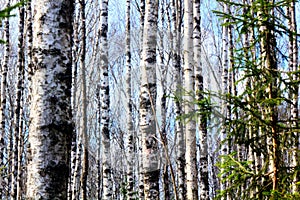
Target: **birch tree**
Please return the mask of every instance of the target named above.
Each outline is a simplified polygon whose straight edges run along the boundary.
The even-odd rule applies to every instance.
[[[138,134],[138,154],[139,158],[138,163],[138,173],[139,191],[139,198],[142,200],[144,199],[144,190],[143,171],[143,160],[142,141],[142,134],[140,131]],[[144,31],[145,13],[145,0],[140,0],[140,10],[139,8],[140,16],[140,27],[139,42],[140,63],[141,61],[141,56],[143,51]]]
[[[73,2],[69,0],[63,1],[41,1],[37,0],[33,1],[34,7],[34,14],[33,19],[34,23],[33,30],[33,58],[34,62],[31,70],[32,74],[30,94],[31,95],[29,135],[27,185],[27,191],[26,198],[33,199],[67,199],[67,185],[69,169],[69,159],[70,141],[73,129],[71,110],[71,92],[72,72],[71,45]]]
[[[125,43],[126,53],[126,67],[127,71],[125,72],[127,73],[126,78],[126,84],[127,106],[127,184],[128,182],[127,189],[127,196],[129,200],[135,199],[134,194],[134,141],[134,137],[132,113],[133,105],[132,106],[131,83],[131,32],[130,23],[131,23],[130,19],[131,13],[130,15],[131,9],[131,4],[130,0],[126,0],[126,23],[125,27],[126,33],[126,39]]]
[[[101,11],[100,20],[100,74],[100,92],[101,112],[101,128],[103,151],[102,159],[103,169],[103,199],[111,199],[113,194],[112,191],[112,171],[111,167],[110,146],[110,142],[109,117],[109,112],[110,104],[109,93],[108,60],[108,45],[107,41],[108,21],[108,0],[102,0],[100,4]]]
[[[2,63],[1,72],[2,70],[1,77],[1,97],[0,118],[1,125],[0,126],[0,169],[1,167],[0,174],[0,198],[5,197],[5,188],[8,184],[4,177],[6,176],[5,173],[5,162],[4,158],[5,146],[6,146],[5,142],[5,138],[6,132],[5,134],[6,115],[6,111],[7,107],[6,105],[7,81],[7,74],[9,61],[10,49],[10,34],[9,29],[10,25],[9,18],[6,18],[5,23],[4,21],[5,39],[5,47],[4,58]],[[10,7],[10,0],[6,1],[6,7]]]
[[[184,67],[183,71],[184,77],[184,86],[187,93],[184,97],[185,104],[184,107],[184,111],[186,116],[193,115],[194,111],[195,111],[193,101],[194,95],[194,75],[193,42],[193,0],[184,0],[184,39],[183,44]],[[186,150],[185,154],[186,166],[186,175],[187,199],[192,200],[198,199],[198,188],[197,169],[196,146],[196,124],[194,118],[190,117],[185,125],[185,146]]]
[[[79,134],[79,129],[75,122],[75,127],[73,131],[72,137],[71,148],[71,154],[70,179],[69,184],[68,199],[74,200],[79,198],[80,188],[80,177],[81,173],[82,139],[82,134]],[[72,57],[72,112],[73,122],[77,121],[78,109],[78,71],[78,61],[81,56],[79,56],[79,18],[79,13],[74,11],[73,22],[73,34]]]
[[[156,136],[156,125],[155,110],[157,89],[156,86],[156,42],[158,10],[158,1],[146,0],[145,13],[144,31],[143,44],[142,58],[140,66],[141,66],[141,77],[140,100],[140,112],[139,116],[140,120],[140,132],[142,136],[143,170],[144,182],[144,187],[145,199],[148,200],[159,199],[159,175],[160,171],[158,167],[158,156],[159,154],[157,141]]]
[[[176,140],[177,151],[176,160],[178,183],[178,199],[185,199],[186,195],[185,172],[185,139],[183,131],[183,125],[181,120],[178,119],[183,115],[182,100],[182,76],[181,53],[181,37],[182,15],[182,0],[172,0],[171,4],[172,22],[174,40],[173,41],[173,49],[172,55],[173,55],[172,59],[174,70],[174,80],[175,78],[174,86],[175,94],[178,98],[175,98],[175,112],[177,119],[175,124]]]
[[[223,26],[222,33],[222,92],[221,92],[225,97],[228,92],[228,67],[229,69],[228,62],[228,28],[227,26]],[[227,155],[229,152],[228,147],[229,149],[229,145],[227,139],[226,129],[225,122],[226,124],[228,110],[227,109],[227,104],[226,99],[222,99],[221,111],[223,119],[222,121],[220,137],[221,137],[221,141],[224,142],[221,147],[221,155]],[[224,13],[229,13],[229,6],[225,2],[223,6]],[[227,182],[222,182],[224,183],[220,183],[220,189],[225,191]],[[224,24],[228,22],[228,19],[224,19]],[[221,160],[222,163],[225,160]],[[224,178],[224,177],[225,176],[221,177]]]
[[[17,66],[18,70],[17,79],[17,85],[15,111],[14,137],[13,154],[12,174],[11,183],[12,181],[11,190],[11,199],[21,198],[19,190],[19,195],[17,195],[17,187],[20,191],[20,182],[18,181],[18,177],[21,176],[22,171],[21,169],[22,161],[23,138],[22,129],[22,114],[21,101],[23,92],[24,84],[24,50],[23,52],[24,46],[23,42],[24,34],[24,6],[19,8],[19,24],[18,47],[18,61]]]
[[[85,19],[86,21],[85,12],[85,0],[80,0],[79,2],[80,6],[80,10],[81,28],[80,32],[81,32],[81,44],[80,65],[81,70],[82,88],[82,122],[81,129],[82,133],[81,133],[84,144],[83,153],[82,166],[81,181],[80,179],[81,185],[80,183],[81,189],[81,198],[82,200],[86,200],[87,198],[87,180],[89,164],[89,154],[88,149],[89,141],[88,143],[87,122],[87,95],[86,74],[86,68],[85,64],[86,50],[86,26]]]
[[[204,88],[202,67],[201,56],[201,43],[202,45],[201,36],[201,21],[200,8],[201,0],[194,0],[193,12],[194,18],[193,16],[194,21],[193,30],[194,47],[195,81],[195,91],[196,99],[199,105],[198,109],[200,113],[200,118],[198,121],[198,125],[200,145],[200,153],[199,151],[200,156],[199,161],[200,161],[199,170],[200,182],[199,180],[200,199],[209,199],[209,187],[208,164],[208,155],[207,132],[207,112],[208,112],[206,100],[204,98]]]

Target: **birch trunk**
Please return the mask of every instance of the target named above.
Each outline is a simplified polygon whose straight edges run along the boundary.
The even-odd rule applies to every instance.
[[[204,200],[209,199],[209,186],[208,165],[208,161],[207,126],[207,117],[206,117],[208,110],[205,109],[205,105],[201,105],[198,107],[200,114],[200,118],[198,124],[199,133],[200,147],[200,157],[199,161],[200,161],[199,170],[200,182],[199,180],[200,199]],[[201,47],[202,43],[201,38],[201,19],[200,10],[201,0],[194,0],[193,12],[194,16],[194,33],[193,31],[194,39],[194,53],[195,75],[195,89],[196,99],[198,103],[203,102],[204,98],[203,94],[204,88],[202,67],[201,56]]]
[[[103,178],[101,171],[102,173],[102,168],[101,147],[101,143],[102,139],[100,134],[97,139],[97,152],[96,159],[97,169],[96,186],[97,184],[96,197],[97,199],[101,199],[102,195],[102,176]],[[100,128],[101,120],[101,105],[99,93],[99,88],[97,88],[96,96],[97,100],[97,112],[98,116],[97,117],[97,121]]]
[[[144,29],[143,48],[141,64],[141,78],[140,101],[140,132],[142,136],[143,167],[144,183],[144,191],[146,200],[152,200],[159,199],[159,172],[160,172],[158,164],[159,151],[156,136],[156,131],[155,110],[157,89],[156,86],[156,40],[157,28],[158,6],[158,1],[156,0],[155,1],[147,0],[145,10],[145,20]]]
[[[27,58],[27,68],[25,64],[25,68],[24,70],[25,74],[25,78],[24,83],[27,82],[26,87],[27,88],[23,90],[29,91],[29,84],[31,81],[32,72],[31,71],[33,63],[32,54],[33,31],[32,24],[32,6],[31,0],[27,0],[29,1],[26,1],[26,24],[27,32],[26,30],[27,38],[27,48],[26,53],[27,57],[25,59]],[[27,160],[28,156],[27,155],[28,149],[27,147],[26,149],[27,151],[23,152],[23,150],[19,150],[19,154],[20,156],[23,154],[23,159],[19,156],[19,162],[23,162],[25,164],[21,165],[23,166],[19,165],[19,167],[22,167],[23,174],[19,174],[18,179],[18,184],[21,186],[17,188],[18,192],[17,196],[23,198],[26,196],[26,192],[27,186],[26,187],[27,177],[27,168],[28,170]],[[29,105],[30,97],[28,94],[24,93],[24,98],[23,102],[24,104],[23,108],[29,108]],[[25,119],[23,122],[24,129],[24,133],[28,132],[29,130],[29,124],[25,122]],[[24,136],[19,138],[24,139],[22,145],[22,149],[26,147],[24,146],[29,144],[25,142],[25,133]],[[27,117],[28,120],[29,115],[29,111],[24,109],[24,118]]]
[[[79,131],[75,124],[72,136],[71,149],[71,153],[70,176],[68,186],[68,199],[71,200],[78,199],[80,172],[82,147],[81,139],[79,139],[79,134],[77,134]],[[75,122],[77,118],[76,114],[78,113],[77,104],[77,100],[78,96],[77,92],[78,80],[78,54],[78,43],[79,45],[78,32],[79,22],[77,12],[74,11],[73,22],[73,26],[72,61],[72,94],[71,98],[72,104],[72,113],[73,121]]]
[[[173,43],[174,41],[172,52],[173,56],[174,76],[175,81],[174,83],[175,97],[176,95],[175,104],[175,113],[177,118],[183,115],[182,102],[182,77],[181,54],[181,41],[182,9],[182,4],[181,0],[172,0],[171,5],[172,18],[172,22],[174,38]],[[186,195],[185,174],[185,139],[183,131],[183,125],[181,120],[177,119],[175,123],[176,140],[177,152],[176,159],[178,186],[178,199],[185,199]]]
[[[28,45],[27,49],[28,61],[28,67],[27,65],[28,71],[28,81],[31,82],[32,71],[33,67],[32,68],[33,62],[33,53],[32,49],[33,41],[33,27],[32,10],[32,0],[28,0],[26,6],[26,15],[27,35],[28,41],[27,45]],[[30,98],[30,96],[28,97]],[[30,101],[30,99],[28,100]]]
[[[18,49],[18,61],[17,66],[18,70],[17,79],[17,84],[15,112],[15,125],[14,129],[13,158],[12,172],[11,185],[11,189],[10,196],[11,194],[11,199],[16,199],[17,197],[17,190],[18,184],[20,188],[20,186],[18,180],[18,176],[21,176],[22,171],[21,170],[21,158],[22,152],[19,152],[19,150],[22,150],[23,140],[21,139],[22,137],[22,120],[21,122],[22,116],[21,101],[22,97],[23,89],[22,91],[23,86],[24,74],[24,54],[23,50],[24,46],[23,44],[24,18],[24,8],[23,6],[19,8],[19,17],[20,15],[19,24]],[[18,200],[20,197],[19,195]]]
[[[184,0],[184,44],[183,48],[184,56],[184,86],[187,93],[184,97],[185,104],[184,107],[184,111],[187,116],[193,115],[194,111],[195,111],[193,101],[194,97],[193,95],[195,90],[194,85],[195,84],[194,77],[194,71],[193,48],[193,0]],[[185,142],[186,152],[185,156],[186,164],[186,175],[187,197],[188,200],[194,200],[198,199],[198,182],[197,177],[198,173],[197,170],[196,147],[196,124],[194,118],[190,117],[185,125]]]
[[[80,6],[79,11],[80,9],[81,21],[81,44],[80,65],[81,70],[82,88],[82,122],[81,120],[82,126],[81,124],[82,137],[84,145],[83,152],[82,167],[82,171],[80,180],[81,184],[80,183],[81,189],[81,198],[79,199],[86,200],[87,198],[87,179],[88,175],[89,159],[88,145],[89,145],[88,139],[87,128],[87,96],[86,75],[86,68],[85,64],[86,50],[86,38],[85,7],[85,0],[80,0],[79,2]]]
[[[107,42],[108,18],[108,0],[102,0],[100,4],[101,11],[100,20],[100,67],[101,71],[100,80],[100,91],[101,111],[101,129],[102,139],[103,153],[102,157],[103,171],[103,199],[112,199],[113,192],[112,189],[113,186],[112,179],[111,158],[110,153],[110,142],[109,119],[109,110],[110,106],[109,91],[108,65],[108,46]]]
[[[144,198],[144,190],[143,171],[143,163],[142,144],[142,135],[140,131],[138,134],[138,166],[138,174],[139,192],[139,199],[143,200]],[[140,59],[140,63],[142,59],[141,54],[142,56],[143,46],[144,34],[143,36],[144,30],[145,11],[145,0],[140,0]]]
[[[34,5],[33,47],[33,58],[34,62],[31,70],[32,74],[30,96],[31,94],[30,116],[28,157],[27,198],[32,199],[67,199],[67,185],[69,170],[69,161],[70,141],[73,129],[71,109],[71,93],[72,71],[71,46],[73,2],[68,0],[64,1],[43,1],[35,0]]]
[[[1,72],[2,70],[1,85],[1,97],[0,118],[0,123],[1,121],[0,130],[0,169],[1,167],[0,174],[0,199],[5,197],[5,189],[8,185],[7,180],[5,173],[6,169],[5,168],[4,155],[6,143],[5,142],[5,138],[6,132],[5,134],[6,114],[7,105],[6,107],[7,81],[7,76],[9,60],[10,50],[10,40],[9,36],[10,34],[9,29],[10,27],[9,18],[6,18],[5,23],[4,21],[5,41],[6,41],[5,46],[4,58],[3,60],[2,67]],[[7,7],[11,6],[10,5],[10,0],[8,0],[6,6]]]
[[[130,20],[131,4],[130,0],[126,0],[126,39],[125,43],[126,53],[126,70],[127,68],[126,75],[126,84],[127,106],[127,199],[131,200],[135,199],[134,190],[134,140],[133,123],[132,114],[133,116],[132,109],[132,105],[131,84],[131,45],[131,37]]]
[[[171,196],[170,195],[170,183],[169,170],[170,160],[168,151],[167,128],[167,118],[166,118],[168,110],[166,105],[167,95],[166,93],[167,89],[167,67],[168,67],[165,63],[166,58],[165,53],[166,49],[164,44],[165,36],[165,31],[159,31],[158,33],[159,37],[158,46],[159,59],[159,63],[157,69],[160,72],[158,80],[160,81],[161,90],[162,90],[161,94],[160,103],[161,121],[159,131],[161,143],[162,155],[165,161],[161,167],[162,180],[164,195],[164,200],[170,200]],[[165,15],[169,15],[168,11],[166,8],[166,1],[162,0],[159,2],[160,18],[160,26],[164,27],[166,22]]]
[[[223,50],[222,57],[222,95],[227,95],[228,91],[228,40],[228,28],[227,26],[223,26],[222,39],[222,52]],[[221,141],[225,141],[227,138],[226,128],[225,123],[227,119],[227,111],[228,113],[226,100],[222,100],[221,111],[223,118],[223,119],[221,127]],[[228,141],[227,141],[222,144],[221,149],[221,155],[227,155],[229,152],[229,146]],[[221,182],[220,185],[220,189],[221,191],[226,189],[227,182]],[[224,12],[225,13],[229,13],[229,9],[227,4],[225,2],[223,6]],[[228,19],[225,19],[224,23],[228,23]],[[221,181],[224,177],[225,179],[224,174],[221,178]],[[223,197],[224,200],[228,198],[227,197]],[[221,162],[225,162],[222,159]]]
[[[80,182],[81,172],[82,164],[81,166],[82,160],[82,139],[81,135],[78,135],[77,142],[77,146],[76,150],[77,150],[75,157],[76,157],[75,162],[73,178],[72,191],[71,199],[74,200],[79,199],[80,189]]]

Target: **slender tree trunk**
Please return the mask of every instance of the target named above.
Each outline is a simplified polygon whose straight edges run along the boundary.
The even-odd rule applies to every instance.
[[[75,166],[74,170],[73,179],[72,194],[71,198],[72,200],[76,200],[80,198],[79,197],[80,191],[79,193],[80,187],[80,182],[81,172],[82,164],[81,166],[82,160],[82,139],[81,135],[78,135],[77,140],[77,146],[76,150],[77,150],[75,157],[76,158],[75,162]]]
[[[104,174],[100,172],[102,172],[102,168],[101,161],[102,163],[101,154],[101,140],[102,142],[101,134],[100,134],[97,139],[97,161],[96,159],[97,165],[97,183],[96,181],[97,186],[96,197],[97,199],[101,199],[102,195],[102,176]],[[96,96],[97,100],[97,115],[98,113],[97,119],[99,127],[100,127],[101,121],[101,108],[100,93],[100,88],[97,88]]]
[[[196,109],[199,109],[200,114],[200,118],[198,124],[199,133],[200,147],[200,151],[199,153],[200,157],[199,162],[200,160],[199,170],[200,180],[199,184],[200,194],[200,199],[209,199],[209,186],[208,165],[208,161],[207,126],[207,117],[209,110],[207,110],[203,93],[204,92],[203,79],[202,65],[201,56],[201,43],[202,45],[201,36],[201,19],[200,10],[201,0],[194,0],[194,4],[193,8],[194,18],[193,16],[194,22],[194,52],[195,74],[195,85],[196,99],[200,106]]]
[[[159,198],[159,173],[160,171],[158,167],[159,152],[158,147],[156,136],[156,125],[155,110],[157,89],[156,86],[156,40],[157,28],[158,6],[158,1],[146,0],[145,15],[144,35],[143,42],[143,48],[141,64],[141,80],[140,103],[140,132],[142,136],[143,169],[144,181],[144,187],[145,199],[150,200],[154,200]]]
[[[71,159],[70,170],[70,174],[68,186],[68,200],[72,200],[73,195],[76,196],[76,193],[73,189],[77,183],[75,173],[77,159],[76,155],[77,147],[77,137],[75,127],[72,135],[71,150],[71,156],[70,154]]]
[[[87,131],[87,96],[86,75],[85,59],[86,55],[86,38],[85,7],[85,0],[80,0],[79,2],[80,6],[81,24],[81,44],[80,65],[81,70],[82,90],[82,122],[81,132],[84,145],[83,146],[82,172],[80,180],[81,184],[80,183],[81,193],[81,198],[79,199],[86,200],[87,198],[87,180],[88,176],[89,158],[88,148],[89,142]]]
[[[177,118],[183,115],[182,102],[182,77],[181,54],[181,36],[182,14],[182,4],[181,0],[172,0],[171,5],[172,18],[172,22],[174,38],[173,43],[174,41],[173,47],[174,47],[172,52],[173,56],[174,75],[175,83],[174,81],[175,94],[176,98],[175,99],[175,113]],[[178,186],[178,199],[185,199],[186,195],[185,172],[185,139],[183,131],[183,125],[181,120],[177,119],[175,123],[175,127],[177,152],[176,159]]]
[[[138,174],[139,192],[139,199],[143,200],[145,197],[144,188],[144,184],[143,165],[143,159],[142,134],[141,132],[138,132],[138,160],[139,164],[138,169]],[[140,64],[142,61],[143,43],[144,37],[144,33],[145,15],[145,0],[140,0],[140,41],[139,39],[140,45]]]
[[[31,70],[32,74],[30,94],[31,96],[29,138],[28,139],[29,145],[28,150],[27,199],[67,199],[67,186],[69,171],[69,155],[73,126],[71,108],[71,104],[72,54],[71,46],[73,2],[68,0],[62,1],[40,1],[38,0],[34,2],[34,17],[33,38],[33,60],[35,60]],[[58,17],[61,20],[57,21]]]
[[[183,48],[184,52],[184,87],[187,92],[184,97],[185,105],[184,104],[185,113],[187,116],[195,112],[193,101],[194,97],[193,96],[195,90],[194,85],[195,85],[194,76],[194,70],[193,47],[193,0],[184,0],[184,44]],[[194,200],[198,199],[198,180],[197,176],[198,174],[197,170],[196,145],[196,125],[195,121],[191,116],[186,124],[185,133],[185,142],[186,152],[185,156],[186,162],[186,173],[187,195],[187,200]]]
[[[227,26],[223,26],[222,39],[222,52],[223,50],[222,57],[222,95],[227,95],[228,91],[228,56],[228,28]],[[225,141],[227,138],[226,128],[225,123],[227,119],[227,113],[228,113],[226,100],[222,100],[221,111],[223,118],[221,130],[221,141]],[[221,155],[227,155],[229,152],[229,146],[228,141],[227,141],[222,144],[221,149]],[[221,183],[220,184],[220,189],[221,191],[226,189],[228,184],[227,182],[223,182]],[[225,3],[224,2],[223,8],[225,13],[229,13],[229,9],[227,4]],[[224,23],[228,23],[228,19],[225,19]],[[224,175],[220,178],[222,179],[225,178]],[[227,199],[227,197],[223,197],[223,200]],[[221,160],[222,163],[225,160]],[[225,195],[228,196],[228,194]]]
[[[25,72],[25,78],[24,82],[25,84],[26,82],[24,90],[29,92],[29,84],[31,81],[33,65],[33,55],[32,51],[33,37],[33,30],[32,9],[32,5],[31,0],[28,0],[26,4],[26,20],[27,32],[26,30],[27,38],[27,51],[26,49],[27,54],[25,54],[27,59],[27,67],[25,64],[24,74]],[[21,187],[18,188],[18,197],[21,196],[21,200],[25,195],[26,197],[27,184],[26,186],[27,180],[27,171],[28,167],[27,163],[28,159],[28,148],[25,149],[27,150],[23,153],[23,150],[18,152],[23,154],[23,160],[19,159],[20,163],[21,161],[25,164],[18,166],[22,168],[23,173],[22,176],[18,176],[18,182],[20,183]],[[24,129],[24,136],[19,138],[23,139],[23,147],[27,146],[28,147],[28,143],[25,139],[26,133],[30,132],[29,131],[29,123],[27,122],[29,117],[29,109],[30,95],[25,93],[24,94],[24,108],[27,108],[27,110],[24,109],[24,118],[23,123]]]
[[[126,46],[126,67],[127,71],[126,72],[126,84],[127,106],[127,157],[127,199],[131,200],[135,199],[134,188],[134,179],[135,181],[134,174],[134,137],[132,113],[132,105],[131,84],[131,37],[130,20],[131,4],[130,0],[126,0],[126,42],[125,40]]]
[[[5,197],[5,188],[8,187],[7,178],[3,178],[7,176],[4,172],[8,170],[5,168],[4,155],[6,143],[5,141],[5,137],[6,133],[5,134],[6,114],[7,105],[6,107],[7,89],[7,76],[9,60],[10,50],[10,41],[9,34],[10,36],[9,27],[10,27],[9,18],[6,18],[5,23],[4,21],[5,41],[6,41],[5,48],[4,57],[2,65],[1,90],[1,97],[0,118],[0,123],[1,121],[0,130],[0,169],[1,167],[0,174],[0,199]],[[6,8],[10,6],[10,0],[8,0],[6,4]],[[6,159],[10,159],[9,157]]]
[[[291,1],[289,7],[287,8],[288,24],[290,32],[289,35],[289,69],[292,74],[292,82],[293,80],[292,88],[290,93],[292,102],[291,107],[291,125],[292,131],[291,138],[293,149],[295,149],[296,150],[292,152],[291,159],[291,167],[297,168],[295,167],[297,167],[299,163],[298,159],[300,154],[296,152],[299,148],[299,139],[298,134],[296,130],[298,126],[298,110],[299,90],[299,86],[297,83],[298,79],[296,73],[298,70],[298,56],[297,35],[296,16],[295,5],[295,1]],[[299,182],[299,173],[298,171],[294,177],[292,188],[292,193],[298,192],[299,188],[299,186],[297,186],[297,182]]]
[[[109,96],[109,89],[108,66],[108,47],[107,40],[108,20],[107,22],[108,16],[108,0],[102,0],[100,4],[101,11],[100,20],[100,66],[101,72],[100,79],[100,90],[101,112],[101,129],[102,139],[103,153],[102,157],[103,171],[103,199],[111,199],[113,194],[112,187],[112,171],[111,167],[110,144],[109,118],[110,101]]]
[[[249,160],[253,160],[253,162],[252,166],[254,170],[255,174],[256,173],[261,170],[261,168],[263,165],[263,157],[260,152],[258,152],[254,151],[254,148],[250,146],[248,149]],[[255,35],[253,27],[248,29],[249,30],[245,36],[246,44],[247,42],[247,47],[252,47],[250,51],[249,60],[250,60],[255,63],[257,59],[257,53],[256,48],[252,46],[255,42]],[[257,127],[257,124],[253,124],[250,120],[249,123],[249,131],[248,135],[249,139],[257,137],[260,137],[260,132],[261,134],[260,128]],[[253,90],[253,81],[255,81],[251,78],[250,77],[247,81],[248,87]],[[256,92],[255,92],[251,95],[249,95],[249,99],[247,100],[250,100],[250,98],[256,98]],[[257,186],[261,184],[263,180],[257,180]],[[256,186],[254,190],[255,192],[259,192],[259,187]],[[254,141],[254,145],[256,145],[261,142],[257,141]],[[252,10],[250,12],[252,16],[256,13]],[[258,197],[258,195],[252,194],[250,194],[250,197],[254,196]],[[249,4],[253,3],[253,0],[249,0]],[[245,7],[244,13],[246,13],[247,9]],[[247,108],[251,108],[250,104]],[[249,120],[250,118],[254,116],[249,116]],[[259,107],[259,105],[256,106]]]
[[[22,152],[19,152],[19,150],[22,150],[23,142],[23,140],[21,140],[22,134],[22,120],[21,122],[22,117],[21,100],[22,100],[24,74],[24,54],[23,47],[24,49],[23,41],[24,35],[23,37],[24,27],[24,6],[23,6],[19,8],[19,17],[20,15],[19,24],[18,49],[18,61],[17,66],[18,70],[17,79],[17,84],[15,112],[15,117],[14,121],[15,123],[14,132],[13,155],[12,175],[11,182],[11,189],[10,196],[11,194],[11,199],[16,199],[17,197],[17,190],[18,184],[20,188],[20,186],[18,180],[18,176],[21,176],[22,171],[21,170],[21,158]]]
[[[276,39],[274,35],[274,22],[271,21],[272,19],[265,20],[266,16],[274,15],[274,11],[272,6],[268,5],[271,1],[266,2],[261,2],[259,5],[259,12],[258,16],[259,22],[259,30],[261,35],[260,46],[261,50],[261,54],[262,70],[268,74],[264,78],[268,85],[267,90],[266,88],[265,98],[271,100],[276,100],[277,96],[278,79],[277,62],[275,53],[276,43]],[[278,110],[277,106],[269,103],[263,107],[263,113],[264,120],[268,122],[270,130],[267,135],[267,149],[269,157],[269,171],[271,172],[272,186],[272,190],[277,190],[278,184],[279,155],[279,144],[277,122],[278,124]]]
[[[143,170],[143,163],[142,144],[142,135],[140,131],[138,134],[138,166],[138,174],[139,192],[139,199],[144,200],[145,196],[144,191]],[[142,62],[142,57],[141,57],[143,49],[143,45],[144,35],[143,36],[144,30],[145,12],[145,0],[140,0],[140,62]]]
[[[74,200],[79,199],[80,189],[80,184],[82,157],[82,136],[80,133],[80,123],[75,123],[75,128],[74,128],[72,136],[71,151],[71,167],[69,187],[69,199]],[[78,78],[78,66],[79,62],[78,62],[81,57],[79,54],[79,47],[80,43],[79,38],[79,29],[80,13],[74,11],[73,20],[73,34],[72,57],[72,64],[73,68],[72,73],[72,109],[73,119],[74,123],[78,119],[79,111],[78,113],[79,107],[79,98],[78,89],[79,83]]]
[[[167,85],[167,67],[168,67],[165,63],[165,51],[166,49],[164,43],[164,39],[165,33],[164,31],[160,31],[158,32],[159,36],[158,48],[159,58],[159,62],[157,71],[161,72],[160,73],[158,80],[160,80],[160,83],[162,91],[160,103],[161,105],[160,109],[161,111],[161,121],[159,131],[162,146],[161,147],[162,151],[162,155],[164,156],[163,160],[165,160],[161,168],[164,195],[164,199],[166,200],[170,200],[171,196],[170,195],[170,185],[169,168],[170,162],[168,150],[167,129],[167,120],[166,116],[168,111],[166,103],[167,97],[166,99],[167,95],[166,93],[167,89],[166,83]],[[166,3],[164,0],[161,0],[160,3],[159,7],[160,13],[160,20],[161,24],[160,26],[164,27],[165,25],[165,17],[167,10],[165,7]]]

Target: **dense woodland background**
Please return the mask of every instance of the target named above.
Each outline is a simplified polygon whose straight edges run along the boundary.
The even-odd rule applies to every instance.
[[[299,25],[299,2],[295,0],[98,0],[30,0],[23,2],[0,0],[0,40],[1,75],[0,138],[0,199],[165,199],[188,200],[205,199],[300,199],[299,130]]]

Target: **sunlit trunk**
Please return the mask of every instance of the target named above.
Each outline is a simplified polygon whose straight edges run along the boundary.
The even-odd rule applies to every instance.
[[[1,92],[0,121],[1,122],[0,129],[0,168],[3,168],[0,172],[0,199],[5,197],[5,188],[8,187],[7,176],[4,172],[8,169],[5,169],[4,155],[6,148],[6,141],[5,137],[6,133],[5,131],[6,119],[6,113],[7,105],[6,107],[7,91],[7,76],[9,60],[10,50],[10,34],[9,29],[10,25],[9,20],[10,19],[6,18],[4,24],[5,38],[6,44],[5,42],[5,47],[4,58],[2,62],[1,75]],[[8,0],[6,4],[6,7],[10,6],[10,0]],[[8,151],[7,154],[9,153]]]
[[[73,2],[68,0],[64,1],[38,1],[33,1],[34,8],[33,45],[33,58],[34,62],[31,70],[32,74],[30,92],[31,99],[30,110],[30,120],[28,142],[28,158],[27,191],[26,198],[31,199],[67,199],[67,186],[69,171],[69,157],[71,137],[73,130],[71,107],[72,57],[71,47]]]
[[[156,80],[156,43],[158,8],[158,1],[146,0],[145,15],[144,29],[143,48],[141,59],[141,76],[140,99],[140,113],[139,117],[140,121],[140,131],[142,138],[142,146],[143,160],[142,158],[143,165],[144,189],[145,199],[150,200],[159,199],[159,172],[160,172],[158,164],[159,156],[159,151],[157,142],[156,131],[156,114],[155,110],[156,102],[157,89]]]
[[[195,109],[194,108],[195,106],[193,102],[194,98],[195,84],[194,70],[193,37],[193,0],[184,0],[184,36],[183,47],[184,65],[183,69],[185,93],[183,97],[184,103],[184,113],[188,116],[194,113]],[[185,143],[186,179],[187,194],[186,198],[189,200],[194,200],[198,199],[198,179],[196,151],[196,123],[193,117],[186,120],[185,129]]]
[[[110,146],[110,142],[109,117],[110,102],[109,95],[109,89],[108,66],[108,45],[107,41],[108,21],[108,0],[102,0],[100,3],[101,14],[100,17],[100,68],[101,72],[100,77],[100,90],[101,112],[101,124],[102,144],[103,152],[102,156],[103,174],[103,199],[111,199],[113,194],[112,188],[113,186],[112,180],[111,157],[110,150],[111,152]]]
[[[18,49],[18,61],[17,66],[18,70],[17,79],[17,85],[15,110],[15,114],[14,125],[15,123],[14,132],[13,154],[12,163],[12,171],[11,186],[11,190],[10,194],[12,199],[16,199],[17,197],[17,189],[18,185],[20,186],[18,180],[18,176],[21,176],[22,171],[20,166],[22,162],[21,160],[22,152],[19,152],[19,150],[22,150],[23,142],[22,137],[22,111],[21,104],[23,92],[24,84],[24,53],[23,49],[24,49],[23,41],[24,35],[23,36],[24,30],[24,8],[23,6],[19,8],[19,17],[20,15],[19,24]]]
[[[200,150],[199,155],[200,155],[199,162],[200,162],[199,169],[199,174],[200,178],[199,185],[200,199],[203,200],[209,199],[209,187],[208,164],[208,155],[207,132],[207,117],[209,110],[207,110],[207,105],[203,95],[204,90],[203,73],[202,69],[201,54],[201,43],[202,45],[201,36],[201,21],[200,8],[201,0],[194,0],[193,11],[194,18],[193,25],[194,29],[193,33],[194,45],[194,56],[195,78],[195,91],[196,99],[198,103],[197,112],[200,112],[200,117],[198,120],[198,124],[200,146]]]
[[[132,114],[133,116],[132,108],[133,110],[132,99],[131,78],[131,72],[132,74],[131,67],[131,34],[131,30],[130,26],[131,22],[130,18],[131,14],[130,12],[131,10],[131,2],[132,1],[128,0],[126,2],[126,42],[125,40],[126,46],[126,74],[127,72],[126,78],[126,82],[127,116],[127,152],[126,150],[127,156],[126,155],[127,161],[127,200],[131,200],[135,199],[134,188],[134,183],[135,179],[134,174],[134,132],[133,121]]]

